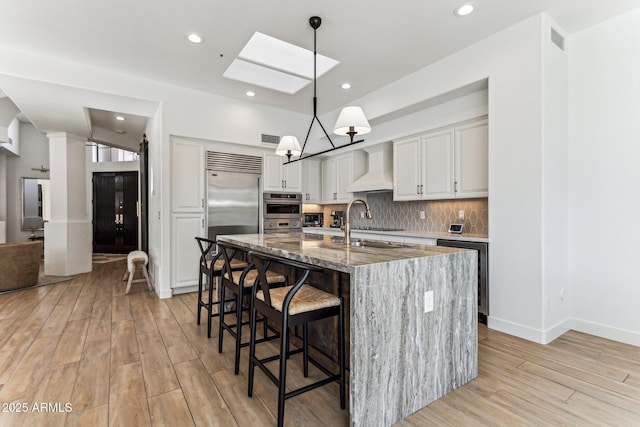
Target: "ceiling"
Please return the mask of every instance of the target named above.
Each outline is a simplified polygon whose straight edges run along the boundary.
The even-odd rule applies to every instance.
[[[336,109],[378,88],[413,72],[537,13],[546,12],[569,34],[640,6],[638,0],[607,0],[605,8],[602,0],[476,0],[476,12],[466,17],[456,17],[452,11],[465,0],[405,0],[398,2],[383,0],[280,0],[276,2],[259,1],[186,0],[169,2],[154,0],[117,0],[97,2],[82,0],[36,0],[28,1],[0,0],[0,47],[70,62],[91,65],[191,89],[237,98],[298,112],[312,113],[313,84],[290,95],[223,78],[225,70],[256,31],[313,51],[313,31],[308,22],[309,16],[318,15],[324,20],[317,32],[317,52],[341,62],[318,80],[318,110],[319,114]],[[13,93],[27,97],[28,87],[21,90],[0,86],[20,106]],[[206,40],[197,45],[186,41],[186,33],[197,32]],[[27,114],[30,120],[45,119],[43,112]],[[345,90],[340,87],[343,82],[351,82],[351,89]],[[257,95],[249,99],[245,94],[249,89]],[[1,83],[11,86],[11,81],[6,79]],[[88,127],[97,126],[90,121]]]

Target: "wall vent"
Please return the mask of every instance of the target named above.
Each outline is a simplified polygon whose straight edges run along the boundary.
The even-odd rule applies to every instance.
[[[557,46],[560,50],[564,51],[564,44],[565,40],[564,37],[553,28],[550,28],[550,38],[551,42]]]
[[[265,144],[274,145],[278,145],[280,141],[280,136],[264,134],[262,134],[261,139],[261,143]]]
[[[206,153],[206,169],[208,170],[234,172],[261,174],[262,172],[262,158],[260,157],[247,155],[227,153],[208,151]]]

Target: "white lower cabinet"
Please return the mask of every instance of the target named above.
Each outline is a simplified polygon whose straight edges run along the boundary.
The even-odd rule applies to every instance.
[[[171,285],[172,289],[193,286],[197,286],[198,280],[200,251],[194,237],[205,237],[205,218],[203,214],[173,214],[171,220],[172,230],[171,259],[172,263],[171,268]]]

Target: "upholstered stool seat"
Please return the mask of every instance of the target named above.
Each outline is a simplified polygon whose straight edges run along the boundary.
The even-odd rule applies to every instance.
[[[137,282],[146,281],[149,290],[154,290],[150,282],[147,272],[146,267],[148,264],[148,255],[143,251],[136,250],[129,253],[127,257],[127,269],[124,274],[123,281],[128,279],[128,281],[126,289],[125,294],[129,294],[131,286],[133,282]],[[145,278],[139,279],[133,279],[135,272],[137,268],[140,268]]]

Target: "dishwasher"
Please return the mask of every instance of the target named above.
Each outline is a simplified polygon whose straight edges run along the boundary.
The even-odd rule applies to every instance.
[[[489,315],[488,294],[488,243],[480,242],[473,242],[457,240],[439,239],[437,241],[437,246],[476,250],[478,253],[478,322],[486,324],[487,322],[487,316]]]

